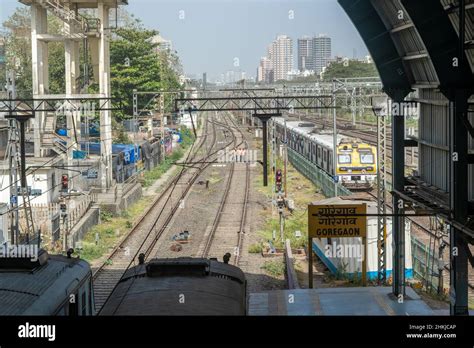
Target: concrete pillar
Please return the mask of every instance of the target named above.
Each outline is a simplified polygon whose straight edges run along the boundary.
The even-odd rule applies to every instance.
[[[76,32],[75,26],[68,23],[64,23],[64,31],[67,35],[64,42],[65,52],[65,94],[70,97],[80,92],[77,87],[80,74],[80,63],[79,42],[67,37],[75,34]],[[81,122],[80,111],[76,111],[75,107],[80,109],[80,105],[75,105],[73,108],[71,104],[66,111],[66,119],[68,132],[67,149],[68,168],[72,168],[73,164],[73,155],[74,151],[79,149],[78,141],[80,140],[80,134]],[[74,172],[69,171],[69,176],[71,179],[74,175]],[[70,6],[66,4],[66,8],[73,10]],[[72,181],[70,185],[75,185]]]
[[[105,29],[109,27],[109,8],[102,3],[98,3],[98,14],[100,21],[99,61],[99,86],[100,94],[104,97],[111,97],[110,88],[110,52],[109,39]],[[101,155],[101,165],[100,169],[101,181],[101,188],[104,193],[112,184],[112,144],[111,111],[101,111],[100,116]],[[110,102],[106,102],[106,108],[111,107]]]
[[[47,43],[39,41],[37,35],[47,33],[47,10],[36,4],[32,4],[31,9],[31,31],[32,53],[32,77],[33,97],[38,97],[48,92],[49,85],[48,52]],[[35,118],[32,122],[34,131],[34,153],[35,157],[41,157],[41,128],[45,117],[44,113],[36,113]]]

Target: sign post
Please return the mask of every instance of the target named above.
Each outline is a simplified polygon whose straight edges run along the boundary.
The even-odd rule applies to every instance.
[[[366,204],[350,204],[346,205],[308,205],[308,240],[310,245],[308,248],[312,254],[312,238],[348,238],[361,237],[363,246],[362,273],[362,281],[364,286],[366,286],[367,280],[367,243],[366,239],[367,235],[367,208]],[[312,260],[309,264],[309,270],[310,288],[312,285]]]

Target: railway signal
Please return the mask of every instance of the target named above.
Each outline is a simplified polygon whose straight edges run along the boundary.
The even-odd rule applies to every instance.
[[[276,180],[275,178],[276,186],[276,192],[281,192],[282,190],[282,173],[281,169],[277,169],[276,174]]]
[[[69,187],[69,178],[68,174],[63,174],[61,178],[61,184],[62,192],[67,192]]]

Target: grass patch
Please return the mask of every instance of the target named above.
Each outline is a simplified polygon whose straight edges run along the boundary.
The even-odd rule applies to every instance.
[[[283,276],[285,271],[285,265],[283,261],[281,260],[273,260],[271,261],[266,261],[261,268],[263,269],[269,274],[275,277]]]
[[[122,236],[132,228],[133,222],[137,220],[150,204],[149,198],[142,198],[133,204],[128,210],[123,212],[120,216],[114,217],[109,213],[101,209],[101,223],[95,226],[87,232],[82,242],[82,250],[79,250],[80,256],[82,258],[89,262],[93,261],[101,257],[114,247]]]
[[[255,243],[257,244],[254,244],[250,246],[249,247],[249,253],[252,253],[257,254],[262,252],[262,245],[259,243]]]
[[[283,240],[280,237],[280,223],[278,211],[274,207],[273,212],[271,207],[261,212],[260,215],[265,222],[259,233],[264,240],[271,241],[276,248],[284,248],[284,240],[289,239],[293,248],[302,248],[307,246],[307,207],[310,202],[325,198],[319,193],[319,189],[309,180],[301,174],[288,162],[287,169],[287,192],[288,198],[294,200],[295,210],[291,213],[287,210],[284,211],[284,235]],[[262,175],[258,175],[254,180],[259,192],[263,194],[270,200],[272,197],[274,175],[269,167],[269,178],[267,187],[263,187],[263,180]],[[283,162],[279,158],[275,167],[283,169]],[[296,231],[300,231],[301,237],[296,237]],[[275,231],[276,238],[273,242],[273,231]]]

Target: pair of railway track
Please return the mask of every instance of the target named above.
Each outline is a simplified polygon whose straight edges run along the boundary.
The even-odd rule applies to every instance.
[[[215,157],[220,149],[215,150],[217,138],[216,127],[220,127],[229,130],[231,126],[208,120],[205,126],[206,130],[196,149],[191,148],[186,162],[195,162],[198,166],[183,167],[179,173],[171,180],[162,192],[158,195],[150,206],[123,239],[112,251],[105,262],[96,269],[93,274],[96,310],[98,313],[126,271],[137,263],[140,254],[144,255],[146,260],[151,254],[157,243],[179,209],[181,201],[185,199],[193,185],[202,172],[216,161]],[[212,134],[210,145],[206,147],[206,153],[203,157],[199,158],[198,154],[207,142],[209,134],[209,124],[212,128]],[[184,181],[183,190],[177,194],[178,198],[173,196],[180,181]],[[224,148],[237,142],[234,135],[231,141],[225,144]],[[174,204],[168,204],[171,200]]]
[[[240,164],[233,161],[230,165],[230,170],[219,207],[204,245],[201,256],[206,258],[210,256],[218,257],[228,252],[232,255],[232,263],[238,267],[243,253],[243,246],[245,235],[245,228],[247,220],[248,201],[250,186],[250,167],[249,163]],[[248,144],[243,133],[235,123],[233,119],[229,116],[228,120],[232,123],[231,127],[238,133],[236,137],[234,133],[234,143],[236,148],[239,137],[242,140],[240,144],[244,143],[248,151]],[[236,212],[234,208],[237,205],[242,205],[239,215],[239,220],[235,220]],[[240,167],[245,166],[245,170],[235,168]],[[240,175],[244,171],[245,179]],[[244,186],[242,191],[242,181]]]

